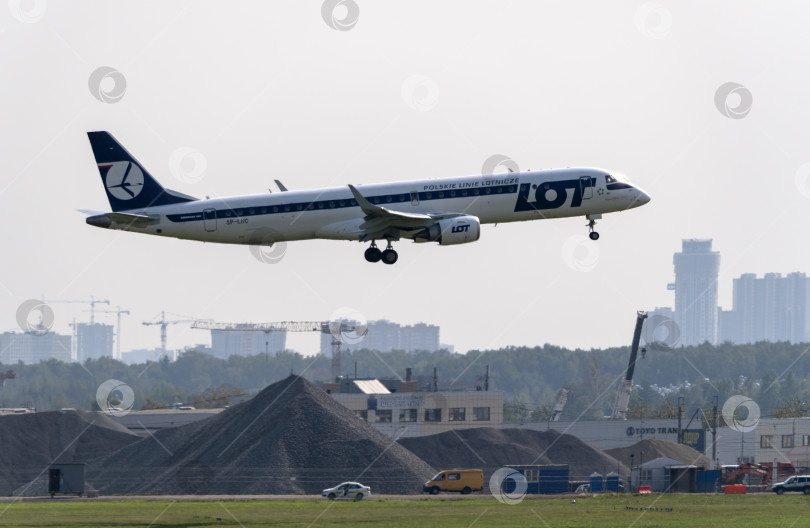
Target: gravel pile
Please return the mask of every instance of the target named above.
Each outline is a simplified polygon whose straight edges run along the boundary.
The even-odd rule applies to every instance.
[[[641,463],[641,458],[643,455],[643,461],[647,462],[656,458],[665,457],[673,459],[687,465],[693,465],[708,468],[711,466],[711,460],[694,449],[686,445],[658,439],[642,440],[629,447],[623,448],[616,448],[604,451],[608,454],[620,460],[629,462],[631,453],[635,455],[633,463],[637,465]]]
[[[569,464],[569,480],[586,480],[594,471],[603,474],[617,472],[624,477],[630,474],[628,468],[611,456],[593,447],[574,436],[552,431],[537,431],[526,429],[511,429],[476,428],[449,432],[422,437],[403,438],[398,442],[434,467],[443,469],[464,468],[480,468],[484,470],[485,485],[493,472],[502,467],[512,465],[526,465]]]
[[[2,455],[0,459],[0,495],[27,494],[27,485],[43,473],[46,477],[49,465],[58,462],[85,462],[105,456],[127,445],[137,442],[140,438],[102,413],[82,411],[54,411],[0,416],[0,438],[2,442]]]
[[[421,493],[421,486],[435,471],[422,460],[359,418],[316,386],[301,377],[291,376],[268,387],[252,399],[205,420],[176,428],[162,430],[105,458],[88,470],[87,480],[104,494],[313,494],[347,480],[356,480],[370,486],[374,493]]]

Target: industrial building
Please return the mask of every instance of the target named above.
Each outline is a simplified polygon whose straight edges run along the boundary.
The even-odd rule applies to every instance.
[[[33,364],[51,359],[55,359],[66,362],[71,361],[71,336],[58,334],[51,332],[41,334],[28,332],[23,333],[6,332],[0,335],[0,363],[7,365],[15,364],[21,361],[26,364]]]
[[[357,417],[368,422],[376,429],[394,438],[431,435],[451,430],[480,427],[500,428],[503,423],[503,392],[484,390],[417,391],[417,382],[406,375],[406,380],[342,379],[334,383],[326,383],[322,386],[337,401],[354,412]]]
[[[754,462],[761,464],[777,462],[782,463],[792,463],[795,467],[810,469],[810,417],[803,418],[790,418],[780,419],[768,418],[760,419],[754,430]]]

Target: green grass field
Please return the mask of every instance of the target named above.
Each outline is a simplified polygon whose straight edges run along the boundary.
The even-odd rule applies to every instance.
[[[280,500],[206,502],[134,501],[94,502],[90,500],[0,504],[0,526],[29,527],[201,527],[224,526],[262,527],[267,526],[307,527],[352,526],[429,527],[544,526],[555,527],[678,527],[702,526],[743,528],[756,527],[810,527],[810,498],[800,495],[783,495],[763,494],[742,496],[704,495],[675,495],[578,497],[573,505],[570,498],[528,498],[516,505],[504,505],[491,498],[479,498],[460,500],[364,500],[359,502]]]

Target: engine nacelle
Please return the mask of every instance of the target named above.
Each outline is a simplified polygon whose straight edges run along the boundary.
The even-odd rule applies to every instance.
[[[469,215],[465,215],[441,220],[431,226],[416,234],[414,237],[414,242],[437,242],[441,245],[452,245],[473,242],[477,241],[480,237],[480,222],[477,217]]]

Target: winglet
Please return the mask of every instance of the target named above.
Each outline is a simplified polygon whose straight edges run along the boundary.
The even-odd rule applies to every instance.
[[[348,186],[358,203],[361,208],[367,215],[376,214],[380,214],[386,212],[386,210],[380,207],[373,204],[363,197],[356,188],[352,185],[348,183]]]
[[[275,182],[281,192],[285,192],[289,190],[282,184],[282,182],[278,179],[274,179]]]

